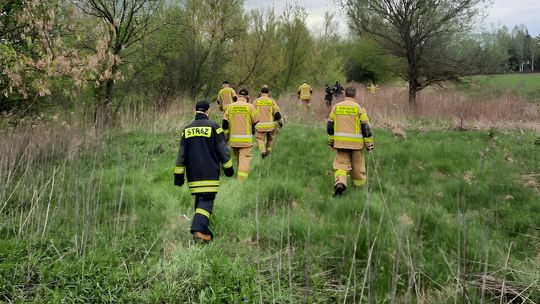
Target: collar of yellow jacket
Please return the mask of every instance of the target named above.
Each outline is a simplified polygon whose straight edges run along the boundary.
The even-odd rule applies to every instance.
[[[247,103],[247,99],[245,97],[239,96],[238,95],[237,103],[239,102],[243,102]]]
[[[269,94],[263,93],[262,93],[261,92],[260,97],[267,97],[265,98],[269,97]]]
[[[355,102],[357,101],[353,98],[349,97],[345,97],[345,101],[350,101]]]

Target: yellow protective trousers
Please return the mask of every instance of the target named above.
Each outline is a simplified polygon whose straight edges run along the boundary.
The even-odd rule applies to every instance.
[[[251,159],[251,147],[233,147],[232,149],[235,156],[238,161],[238,165],[237,180],[239,181],[243,181],[247,179],[249,172],[250,163]]]
[[[302,103],[304,107],[305,110],[307,110],[311,109],[310,102],[311,101],[308,97],[308,99],[302,99]]]
[[[333,165],[335,172],[335,185],[341,183],[347,186],[347,181],[348,173],[350,172],[353,181],[353,185],[359,187],[364,187],[366,180],[366,171],[365,162],[363,154],[363,150],[336,149],[337,154],[334,160]]]
[[[256,139],[257,143],[260,153],[269,152],[271,153],[275,135],[275,130],[272,131],[264,132],[256,132]]]

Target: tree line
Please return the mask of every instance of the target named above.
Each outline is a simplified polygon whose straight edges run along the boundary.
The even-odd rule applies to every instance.
[[[326,13],[322,24],[317,31],[309,30],[306,21],[308,13],[301,5],[287,5],[280,14],[272,9],[246,10],[242,0],[0,0],[0,112],[28,115],[53,106],[67,109],[82,108],[91,113],[94,123],[106,126],[114,124],[116,113],[123,107],[141,103],[163,105],[178,97],[214,99],[221,82],[226,79],[235,87],[259,88],[263,84],[269,84],[275,95],[294,90],[303,79],[317,87],[335,81],[386,82],[402,79],[409,87],[410,103],[415,103],[417,93],[427,86],[440,85],[476,73],[497,73],[513,71],[539,70],[538,38],[533,38],[523,25],[510,30],[505,27],[478,34],[473,28],[484,0],[376,0],[342,0],[340,4],[350,28],[349,33],[340,33],[337,14]]]
[[[81,106],[93,109],[95,123],[110,125],[118,109],[128,103],[166,103],[179,96],[193,98],[213,98],[224,79],[236,86],[257,87],[269,83],[276,94],[294,88],[303,80],[318,84],[331,80],[344,80],[342,52],[335,14],[326,14],[325,27],[321,33],[311,33],[306,24],[307,12],[302,6],[288,5],[280,15],[272,9],[246,10],[241,0],[185,0],[176,2],[155,0],[1,0],[0,63],[0,111],[29,111],[48,104],[70,107]]]

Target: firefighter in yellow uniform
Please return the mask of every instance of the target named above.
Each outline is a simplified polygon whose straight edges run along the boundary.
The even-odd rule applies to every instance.
[[[373,137],[369,123],[369,119],[365,109],[355,101],[356,91],[355,87],[347,87],[345,90],[345,100],[337,104],[333,107],[328,120],[327,128],[327,132],[329,136],[329,144],[336,149],[337,154],[334,160],[333,165],[335,172],[335,196],[341,195],[347,186],[348,171],[350,172],[353,180],[353,185],[357,187],[363,187],[366,182],[366,170],[364,156],[364,151],[372,152],[374,145]]]
[[[259,116],[255,107],[255,106],[249,103],[249,95],[247,89],[240,89],[237,101],[226,107],[222,125],[226,139],[227,137],[234,154],[238,161],[238,172],[237,179],[240,181],[244,181],[248,176],[251,157],[251,151],[255,126],[259,121]]]
[[[232,103],[236,96],[236,93],[233,88],[230,87],[228,81],[224,81],[223,84],[223,88],[219,91],[217,99],[217,101],[219,105],[219,109],[223,112],[225,107]]]
[[[271,153],[275,134],[275,130],[277,126],[282,127],[283,123],[279,108],[275,100],[269,97],[269,88],[265,85],[261,90],[260,96],[254,103],[255,106],[259,115],[259,122],[256,126],[256,139],[260,153],[263,158]]]
[[[367,91],[368,90],[370,94],[375,94],[379,88],[379,86],[374,84],[374,83],[370,81],[370,85],[367,87]]]
[[[298,96],[301,100],[304,106],[305,110],[311,109],[310,108],[310,103],[312,92],[313,92],[311,87],[304,81],[302,85],[298,88]]]

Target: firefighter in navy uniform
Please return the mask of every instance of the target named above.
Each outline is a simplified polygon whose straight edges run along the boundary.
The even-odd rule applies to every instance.
[[[222,128],[216,123],[208,119],[208,115],[210,106],[207,101],[199,101],[196,105],[196,114],[195,119],[191,124],[187,125],[182,133],[178,155],[174,172],[174,185],[181,186],[184,184],[184,175],[186,175],[191,194],[195,196],[195,213],[190,231],[193,235],[194,240],[208,242],[213,238],[213,234],[209,227],[209,219],[212,212],[215,197],[219,187],[220,166],[222,167],[226,176],[230,177],[234,175],[233,164],[228,150],[225,144]]]
[[[327,83],[325,86],[325,94],[326,92],[325,98],[325,102],[328,107],[330,107],[332,106],[333,96],[333,90]]]

